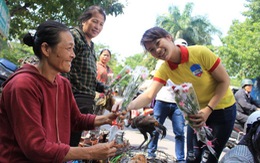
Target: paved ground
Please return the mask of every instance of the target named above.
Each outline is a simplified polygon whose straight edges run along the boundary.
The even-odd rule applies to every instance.
[[[163,139],[158,141],[158,150],[161,150],[175,157],[175,138],[174,134],[172,130],[171,121],[168,119],[167,119],[164,124],[167,129],[167,136]],[[144,139],[142,134],[137,129],[133,129],[130,127],[124,129],[125,135],[124,137],[129,141],[132,146],[139,146]],[[222,157],[229,149],[225,148],[227,149],[224,149],[223,154],[220,156]],[[107,126],[103,126],[106,127],[107,129]],[[186,149],[185,150],[186,152]]]

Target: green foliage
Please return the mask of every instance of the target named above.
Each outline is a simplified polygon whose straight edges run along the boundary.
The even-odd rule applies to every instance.
[[[142,63],[141,61],[141,65],[142,65],[148,68],[149,72],[153,71],[154,70],[157,63],[157,59],[153,57],[151,56],[153,55],[147,54],[141,54],[145,56],[143,59]]]
[[[49,19],[58,20],[69,26],[75,26],[78,22],[78,18],[87,7],[93,5],[99,5],[104,8],[104,9],[108,15],[114,15],[116,16],[123,13],[124,5],[118,2],[118,0],[75,0],[71,1],[65,0],[49,0],[45,1],[33,0],[7,0],[6,3],[9,9],[10,14],[11,18],[10,25],[10,30],[9,39],[20,39],[28,30],[35,29],[37,25],[44,21]]]
[[[218,34],[220,37],[221,33],[221,32],[214,27],[205,16],[198,16],[192,17],[191,15],[194,3],[187,3],[183,12],[181,14],[179,8],[176,6],[170,6],[168,10],[169,13],[166,15],[158,16],[156,20],[156,24],[161,27],[165,29],[172,34],[175,39],[180,38],[182,38],[186,40],[189,45],[193,45],[197,44],[202,45],[210,45],[213,38],[212,37],[213,34]]]
[[[8,46],[6,38],[2,38],[0,35],[0,50],[7,48]]]
[[[7,0],[6,3],[9,9],[10,15],[11,16],[10,27],[9,39],[13,41],[19,39],[17,40],[21,40],[25,33],[36,28],[40,23],[48,19],[52,19],[61,21],[69,26],[75,26],[78,22],[78,18],[87,7],[91,5],[100,5],[106,11],[107,15],[112,15],[116,16],[123,13],[124,5],[118,2],[118,0],[90,0],[92,1],[78,0],[71,1],[63,0],[42,1],[34,0]],[[0,40],[0,56],[10,60],[16,63],[19,59],[29,55],[33,55],[32,48],[25,46],[19,44],[15,42],[10,44],[10,47],[7,43],[7,40]],[[100,49],[106,46],[103,45],[103,47],[96,47]],[[97,53],[99,51],[96,49]]]
[[[35,55],[34,54],[32,48],[27,46],[28,45],[23,45],[19,43],[10,43],[9,46],[5,46],[2,50],[1,48],[0,54],[0,58],[5,58],[18,65],[19,65],[19,59],[29,56]]]
[[[249,0],[250,3],[245,6],[249,7],[248,11],[244,12],[244,15],[247,16],[246,21],[242,22],[235,20],[230,28],[226,37],[222,38],[223,46],[219,48],[220,55],[230,75],[231,76],[235,77],[240,81],[244,78],[254,78],[259,76],[259,72],[260,66],[259,62],[260,58],[260,51],[259,47],[260,41],[259,34],[260,36],[260,18],[259,16],[260,0]]]
[[[139,63],[142,63],[144,57],[143,54],[136,54],[132,56],[128,56],[130,57],[126,58],[125,65],[127,65],[131,67],[132,69],[136,69],[134,68],[138,65],[143,66],[143,65]]]
[[[230,85],[240,87],[241,81],[240,79],[236,78],[231,78],[230,83]]]
[[[245,0],[248,2],[245,5],[246,8],[247,6],[248,10],[243,13],[243,15],[251,19],[251,21],[255,22],[259,22],[260,18],[260,10],[259,5],[260,7],[260,1],[258,0]]]
[[[150,55],[142,54],[135,54],[135,55],[127,57],[124,63],[116,65],[116,67],[113,67],[114,75],[116,75],[123,69],[125,65],[130,66],[132,70],[136,68],[136,66],[142,66],[146,67],[150,71],[154,70],[156,63],[157,60]],[[120,87],[124,90],[125,87],[127,86],[129,78],[125,78],[121,83],[120,81]]]
[[[137,66],[143,66],[145,67],[150,71],[154,70],[157,62],[157,59],[156,59],[149,54],[141,53],[140,54],[136,54],[127,58],[126,59],[125,63],[124,64],[129,66],[133,69]]]

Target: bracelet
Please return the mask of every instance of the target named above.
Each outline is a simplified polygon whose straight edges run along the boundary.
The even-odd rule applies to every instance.
[[[207,107],[211,109],[211,111],[215,111],[214,110],[211,106],[207,105]]]

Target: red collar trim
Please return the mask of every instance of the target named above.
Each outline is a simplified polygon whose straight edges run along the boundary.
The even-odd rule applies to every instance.
[[[189,55],[187,47],[183,46],[177,45],[180,49],[181,53],[181,63],[178,63],[180,64],[188,61],[188,60]],[[176,69],[177,67],[178,69],[178,64],[171,62],[172,61],[167,61],[169,65],[169,66],[171,69],[172,70]]]

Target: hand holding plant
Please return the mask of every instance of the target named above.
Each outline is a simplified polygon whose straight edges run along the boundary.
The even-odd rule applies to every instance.
[[[176,103],[181,110],[185,115],[195,115],[199,113],[200,108],[197,97],[196,93],[191,83],[183,83],[183,84],[176,86],[174,86],[172,87],[175,94],[175,99]],[[212,141],[214,141],[214,138],[212,134],[212,130],[204,124],[205,125],[199,128],[195,128],[196,124],[192,124],[195,122],[189,120],[188,116],[185,116],[185,117],[189,124],[194,130],[196,134],[197,138],[197,140],[202,142],[207,146],[211,153],[215,156],[215,151],[213,148]]]

